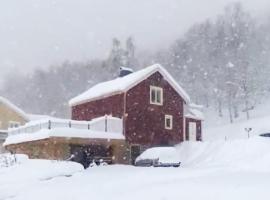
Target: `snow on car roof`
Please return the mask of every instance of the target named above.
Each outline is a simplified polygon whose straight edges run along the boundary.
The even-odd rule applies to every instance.
[[[167,71],[167,70],[163,68],[160,64],[155,64],[153,65],[145,68],[136,72],[130,74],[123,77],[119,77],[113,80],[105,82],[100,83],[94,86],[87,91],[74,98],[69,101],[69,106],[73,106],[81,104],[101,98],[128,91],[128,90],[136,85],[143,80],[144,80],[154,73],[157,72],[161,73],[162,75],[171,85],[184,100],[188,103],[190,100],[189,96]]]
[[[143,152],[136,160],[136,162],[140,160],[149,159],[159,159],[159,162],[170,163],[175,163],[180,162],[180,158],[179,154],[176,149],[175,147],[152,147],[154,148],[150,148]]]

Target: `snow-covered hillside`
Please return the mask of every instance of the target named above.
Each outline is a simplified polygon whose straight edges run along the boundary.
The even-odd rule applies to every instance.
[[[218,117],[215,111],[206,108],[205,113],[206,118],[204,124],[203,133],[203,137],[204,141],[228,140],[243,139],[247,139],[248,135],[245,129],[248,128],[252,128],[250,135],[251,137],[257,135],[264,133],[270,133],[270,102],[258,105],[255,110],[251,111],[251,117],[248,121],[243,113],[237,118],[233,124],[229,123],[229,119],[227,115],[222,118]]]

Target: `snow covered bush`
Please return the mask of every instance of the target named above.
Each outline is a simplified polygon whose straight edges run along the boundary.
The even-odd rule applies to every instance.
[[[7,154],[0,154],[0,168],[5,167],[9,167],[15,164],[16,162],[16,157],[15,155]]]
[[[28,156],[20,154],[10,154],[6,153],[4,154],[0,154],[0,168],[13,166],[14,165],[17,163],[19,163],[23,161],[24,160],[28,159]]]

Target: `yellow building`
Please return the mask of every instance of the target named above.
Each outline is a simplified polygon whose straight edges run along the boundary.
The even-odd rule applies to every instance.
[[[28,115],[23,111],[19,108],[13,104],[8,100],[3,97],[0,96],[0,154],[4,150],[2,146],[3,142],[4,142],[6,137],[7,137],[7,132],[8,128],[13,128],[17,127],[26,123],[30,120]]]

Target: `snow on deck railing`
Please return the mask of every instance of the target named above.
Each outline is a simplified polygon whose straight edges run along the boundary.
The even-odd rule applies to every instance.
[[[51,119],[34,121],[26,124],[26,125],[18,127],[19,128],[12,128],[8,130],[8,132],[9,136],[16,135],[24,133],[34,133],[44,129],[66,128],[80,129],[107,132],[118,133],[122,133],[123,131],[122,119],[113,117],[111,116],[104,116],[102,117],[96,118],[90,121],[78,121],[74,120],[56,119]]]

